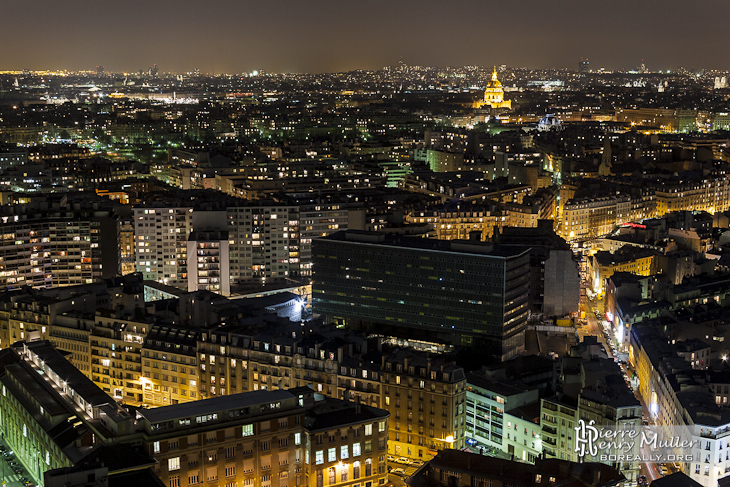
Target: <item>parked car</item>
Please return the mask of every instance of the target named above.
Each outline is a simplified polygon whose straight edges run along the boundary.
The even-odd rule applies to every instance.
[[[391,474],[402,476],[406,476],[406,473],[404,469],[400,468],[396,468],[390,471]]]
[[[411,462],[408,458],[404,457],[399,457],[394,460],[396,462],[394,463],[409,465],[411,464]]]

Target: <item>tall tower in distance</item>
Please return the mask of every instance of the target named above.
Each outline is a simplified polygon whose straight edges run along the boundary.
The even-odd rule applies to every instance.
[[[586,73],[590,72],[590,66],[589,62],[587,58],[581,58],[581,59],[578,65],[578,69],[579,73]]]

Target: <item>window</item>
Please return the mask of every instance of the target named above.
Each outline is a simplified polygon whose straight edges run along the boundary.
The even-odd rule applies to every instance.
[[[179,470],[180,468],[180,457],[176,457],[168,459],[168,471],[172,471]]]
[[[353,479],[356,480],[360,477],[360,462],[358,461],[353,463]]]
[[[189,484],[197,484],[200,482],[199,478],[199,474],[197,470],[188,473],[189,476],[188,481]]]
[[[248,436],[250,436],[254,434],[253,428],[253,424],[248,424],[250,425],[244,425],[242,428],[242,435],[243,437]]]
[[[170,487],[180,487],[180,476],[178,475],[176,476],[171,476],[169,480],[170,482]]]
[[[160,443],[159,441],[155,441],[153,444],[153,452],[155,453],[159,453],[160,451]]]
[[[225,469],[225,473],[226,477],[230,477],[235,476],[236,472],[236,466],[234,465],[227,465]]]
[[[347,444],[343,446],[341,446],[340,457],[341,461],[342,460],[349,458],[349,453]]]
[[[328,462],[337,461],[336,452],[336,448],[329,448],[328,451]]]
[[[336,483],[336,471],[335,467],[330,467],[328,470],[328,477],[329,475],[328,483],[331,485]]]
[[[295,433],[294,438],[295,445],[300,445],[301,443],[301,433]]]
[[[378,424],[378,430],[379,432],[383,432],[385,431],[386,421],[380,421]]]
[[[341,473],[341,482],[345,482],[348,481],[348,471],[347,466],[346,466],[342,468]]]
[[[315,464],[320,464],[324,463],[324,454],[323,450],[318,450],[320,451],[316,451],[315,458]]]
[[[360,456],[361,454],[361,444],[359,443],[355,443],[354,442],[352,451],[353,453],[353,457]]]
[[[366,424],[365,427],[365,435],[368,436],[372,435],[372,424]]]
[[[218,476],[218,474],[217,467],[208,467],[206,471],[206,477],[208,481],[212,481],[217,480]]]

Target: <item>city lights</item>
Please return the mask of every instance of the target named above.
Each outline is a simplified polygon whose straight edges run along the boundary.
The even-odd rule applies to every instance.
[[[195,58],[192,50],[176,59],[153,59],[154,46],[138,52],[139,67],[116,73],[114,59],[95,61],[91,71],[0,71],[0,327],[0,452],[11,482],[40,485],[76,469],[90,476],[119,475],[117,463],[97,461],[107,455],[130,460],[124,468],[155,485],[295,486],[414,485],[468,474],[475,485],[531,481],[537,485],[573,482],[562,473],[582,471],[579,478],[642,487],[664,475],[713,487],[728,480],[730,460],[722,454],[730,428],[726,316],[730,316],[730,71],[719,69],[654,69],[657,60],[601,69],[602,59],[574,59],[570,68],[526,68],[510,65],[427,66],[401,61],[379,67],[312,73],[274,72],[266,50],[229,73],[213,72],[206,63],[176,71],[174,63]],[[601,458],[609,449],[585,453],[591,426],[625,432],[679,428],[700,445],[700,457],[638,459],[651,447],[626,444],[622,461]]]

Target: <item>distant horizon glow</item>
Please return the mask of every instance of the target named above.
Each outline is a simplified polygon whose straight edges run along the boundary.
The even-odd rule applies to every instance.
[[[38,0],[34,2],[9,2],[3,7],[6,24],[0,35],[0,44],[11,47],[0,52],[0,70],[93,70],[101,64],[109,71],[135,73],[157,64],[161,72],[184,73],[198,69],[205,74],[266,72],[311,74],[374,70],[403,62],[409,65],[428,66],[509,65],[533,69],[562,68],[576,69],[581,59],[588,59],[592,69],[628,70],[645,64],[650,71],[673,71],[678,67],[730,70],[730,51],[713,47],[726,45],[726,20],[730,15],[730,2],[698,1],[689,6],[684,2],[660,0],[588,2],[522,0],[496,3],[465,0],[456,6],[431,0],[371,1],[333,0],[261,2],[219,1],[207,6],[191,0],[148,2],[128,0],[111,14],[101,12],[82,0]]]

